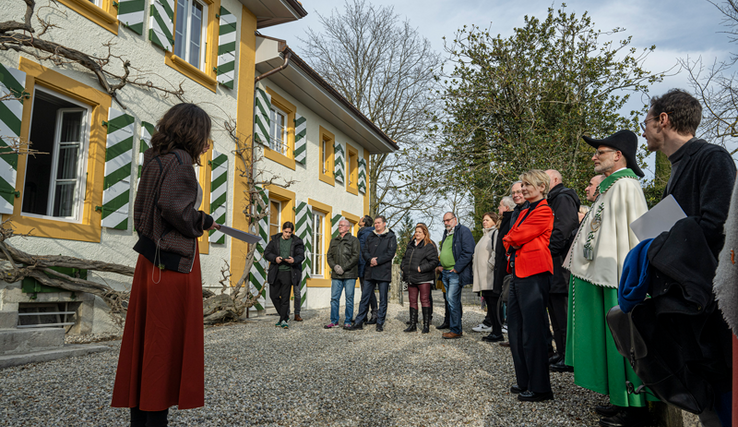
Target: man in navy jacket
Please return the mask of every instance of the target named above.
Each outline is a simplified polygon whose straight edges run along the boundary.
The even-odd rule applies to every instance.
[[[441,252],[440,257],[441,266],[436,269],[441,275],[446,292],[446,296],[448,305],[447,318],[451,330],[443,334],[443,338],[448,339],[460,338],[463,334],[461,323],[461,289],[466,285],[472,283],[472,261],[475,245],[475,241],[469,228],[459,224],[454,212],[446,212],[443,218],[445,229],[440,248]]]

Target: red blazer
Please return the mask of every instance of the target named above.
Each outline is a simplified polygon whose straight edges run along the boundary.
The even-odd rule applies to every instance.
[[[553,228],[554,218],[553,211],[544,198],[530,214],[520,226],[520,223],[529,209],[521,211],[517,222],[503,238],[503,243],[507,251],[513,246],[522,246],[516,251],[515,266],[515,276],[522,278],[548,271],[553,274],[553,263],[549,247],[550,238]],[[508,259],[507,271],[511,272]]]

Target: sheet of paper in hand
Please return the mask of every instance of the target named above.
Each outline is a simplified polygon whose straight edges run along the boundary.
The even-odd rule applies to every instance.
[[[647,212],[630,224],[631,229],[640,241],[650,238],[654,238],[665,231],[669,231],[676,222],[686,217],[686,215],[678,203],[672,195],[669,195]]]
[[[244,241],[248,243],[255,243],[263,239],[259,236],[233,228],[224,225],[220,225],[219,231],[234,238]]]

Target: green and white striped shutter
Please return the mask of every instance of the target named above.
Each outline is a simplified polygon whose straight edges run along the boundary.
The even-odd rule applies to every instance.
[[[343,184],[345,175],[345,152],[342,144],[336,142],[334,146],[334,157],[335,161],[334,168],[334,173],[335,181]]]
[[[210,208],[210,213],[217,224],[225,224],[226,219],[226,215],[228,164],[228,158],[226,154],[213,150],[211,164],[211,185]],[[208,240],[212,243],[221,244],[225,244],[225,234],[215,229],[209,231],[210,235]]]
[[[109,114],[103,189],[102,227],[126,230],[128,227],[133,149],[134,141],[134,128],[135,118],[110,107]]]
[[[358,183],[358,190],[362,193],[366,193],[366,162],[364,158],[359,160]]]
[[[118,5],[118,18],[120,22],[135,32],[140,35],[143,34],[143,28],[146,0],[119,0]]]
[[[268,215],[259,221],[257,234],[263,239],[255,245],[257,252],[255,255],[254,262],[252,266],[249,279],[250,283],[250,289],[253,295],[254,290],[260,292],[261,296],[252,308],[256,310],[264,310],[266,294],[267,269],[268,263],[263,255],[269,239],[269,230]],[[262,213],[265,208],[268,212],[269,206],[268,190],[258,188],[257,197],[261,198],[265,207],[263,208],[257,204],[257,213]]]
[[[146,122],[142,122],[140,130],[141,134],[139,145],[138,157],[137,172],[136,189],[138,186],[138,180],[140,179],[143,168],[144,158],[144,152],[150,148],[151,148],[151,138],[156,130],[154,125],[150,123]]]
[[[271,96],[262,89],[258,87],[255,92],[255,105],[254,128],[254,137],[256,141],[269,146],[270,126]]]
[[[305,259],[302,266],[302,275],[300,284],[301,296],[301,307],[306,304],[307,292],[307,279],[310,278],[310,272],[312,268],[312,208],[306,202],[298,202],[296,210],[296,234],[304,241],[305,255]]]
[[[233,89],[234,76],[235,70],[235,57],[237,29],[237,18],[221,5],[220,13],[218,51],[217,74],[217,79],[219,83],[229,88]]]
[[[296,113],[294,122],[295,126],[295,148],[294,153],[295,161],[303,165],[306,165],[307,137],[306,139],[306,119],[302,116]]]
[[[15,142],[19,141],[21,130],[23,106],[23,100],[25,85],[26,73],[13,68],[7,68],[0,63],[0,97],[9,96],[0,103],[0,214],[12,214],[16,196],[16,183],[18,155],[7,147]]]
[[[173,21],[174,17],[174,0],[153,0],[151,3],[149,28],[149,39],[156,45],[167,51],[171,51],[174,43],[173,31],[174,29]]]
[[[335,215],[331,218],[331,238],[336,238],[339,234],[338,227],[339,221],[343,219],[343,216],[339,214]]]

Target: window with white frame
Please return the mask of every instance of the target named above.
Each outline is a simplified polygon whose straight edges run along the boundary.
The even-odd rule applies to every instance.
[[[33,156],[26,156],[26,174],[24,181],[22,208],[22,214],[52,217],[74,221],[80,220],[85,191],[86,164],[89,135],[90,107],[82,104],[45,88],[37,87],[34,92],[30,134],[31,148],[39,153]]]
[[[288,132],[287,119],[288,115],[286,112],[272,104],[270,115],[270,146],[269,148],[282,154],[287,155],[288,147]]]
[[[174,49],[174,54],[201,70],[204,70],[207,33],[207,5],[201,3],[196,0],[177,0],[176,23]]]
[[[315,210],[313,212],[313,222],[312,245],[313,250],[311,255],[312,257],[312,266],[311,277],[323,277],[324,273],[325,252],[324,243],[324,233],[325,215]]]
[[[281,211],[282,205],[280,201],[272,200],[270,198],[270,206],[269,225],[270,237],[280,232],[280,227]]]

